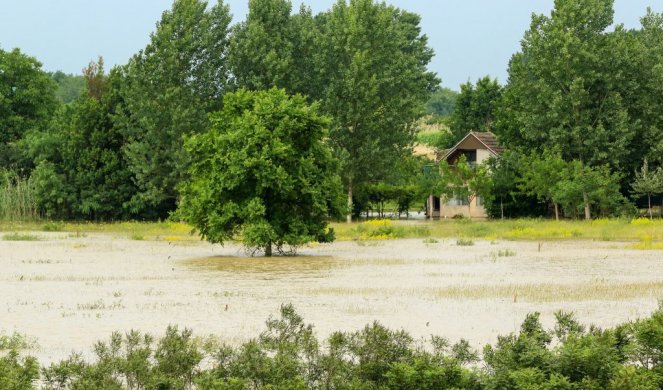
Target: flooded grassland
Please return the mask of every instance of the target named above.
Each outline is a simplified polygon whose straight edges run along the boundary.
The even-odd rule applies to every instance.
[[[629,249],[625,243],[596,241],[533,242],[529,241],[475,241],[473,246],[459,246],[456,239],[423,240],[347,241],[302,249],[298,258],[247,258],[239,245],[218,246],[196,241],[135,240],[102,233],[77,238],[61,233],[39,233],[39,241],[0,241],[0,333],[20,332],[37,341],[30,352],[44,363],[64,358],[73,351],[88,353],[96,340],[108,338],[113,331],[135,329],[161,335],[169,323],[191,328],[200,336],[213,334],[232,344],[257,336],[269,315],[277,313],[280,303],[293,303],[305,320],[315,325],[318,336],[325,337],[334,330],[355,330],[375,320],[393,328],[403,328],[419,338],[437,333],[454,341],[465,337],[476,347],[496,341],[496,335],[515,331],[528,312],[540,311],[545,325],[552,326],[555,310],[574,311],[582,322],[608,326],[650,314],[663,296],[663,251]]]

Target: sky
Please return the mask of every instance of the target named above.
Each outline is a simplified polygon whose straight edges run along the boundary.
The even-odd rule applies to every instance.
[[[62,70],[67,73],[80,74],[82,68],[100,55],[104,57],[107,68],[126,63],[131,56],[147,45],[149,37],[164,10],[170,9],[173,0],[0,0],[0,48],[6,51],[17,47],[23,52],[38,59],[46,71]],[[385,0],[390,4],[419,14],[422,18],[421,27],[436,55],[428,67],[442,79],[442,86],[457,90],[460,84],[488,75],[503,83],[507,82],[507,69],[509,58],[520,49],[520,41],[529,26],[532,13],[549,14],[553,7],[554,0]],[[615,23],[622,23],[628,28],[638,28],[640,19],[650,6],[654,12],[663,12],[663,0],[615,0]],[[246,16],[248,0],[224,0],[230,6],[235,22],[242,21]],[[315,14],[329,9],[336,0],[305,0]],[[293,0],[293,8],[297,9],[301,1]]]

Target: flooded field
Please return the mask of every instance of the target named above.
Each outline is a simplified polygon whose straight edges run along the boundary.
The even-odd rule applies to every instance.
[[[238,245],[217,246],[201,242],[142,241],[101,234],[75,238],[62,233],[39,233],[40,241],[0,241],[0,333],[17,331],[33,338],[37,344],[31,352],[44,363],[64,358],[74,350],[88,355],[95,341],[108,338],[113,331],[136,329],[161,335],[169,323],[192,328],[197,335],[215,334],[230,343],[237,343],[258,335],[269,315],[277,313],[280,303],[292,303],[322,338],[336,330],[355,330],[375,320],[394,328],[403,328],[419,338],[437,333],[454,341],[465,337],[476,347],[496,342],[496,336],[517,330],[526,313],[540,310],[544,324],[552,327],[554,310],[574,311],[582,322],[608,326],[650,314],[663,296],[663,252],[626,249],[628,244],[615,242],[567,241],[555,242],[477,241],[471,246],[458,246],[455,239],[438,240],[349,241],[304,248],[298,258],[246,258]]]

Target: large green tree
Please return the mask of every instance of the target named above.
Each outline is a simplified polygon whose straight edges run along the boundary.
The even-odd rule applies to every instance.
[[[185,146],[192,160],[188,172],[189,179],[182,186],[183,195],[180,214],[210,242],[219,243],[239,237],[252,252],[261,248],[270,257],[273,245],[281,252],[286,245],[294,248],[310,241],[330,241],[334,232],[327,227],[329,217],[340,213],[343,204],[337,166],[327,143],[328,120],[319,114],[317,105],[308,105],[301,95],[289,96],[282,90],[275,89],[254,92],[243,89],[226,95],[223,109],[212,115],[212,126],[209,132],[190,136]]]
[[[420,19],[418,15],[372,0],[338,0],[331,10],[318,16],[317,22],[321,30],[317,55],[320,66],[320,82],[324,87],[322,94],[323,108],[332,118],[330,138],[337,155],[342,162],[342,174],[348,197],[348,210],[352,210],[352,200],[353,188],[371,180],[381,179],[397,160],[410,153],[410,147],[414,139],[414,122],[422,113],[423,104],[439,83],[434,74],[425,69],[434,55],[419,27]]]
[[[31,168],[27,163],[19,141],[28,133],[41,131],[46,128],[51,117],[59,105],[55,96],[56,84],[41,68],[41,64],[37,60],[22,53],[17,49],[6,51],[0,49],[0,167],[22,170],[26,170]]]
[[[314,65],[315,39],[317,32],[310,8],[302,6],[298,14],[292,14],[292,5],[290,0],[250,0],[247,19],[233,28],[228,58],[235,87],[257,90],[275,87],[284,88],[290,93],[300,93],[308,95],[315,91],[317,86]]]
[[[209,127],[208,114],[219,109],[227,86],[228,74],[226,59],[231,18],[228,6],[221,1],[208,8],[207,3],[200,0],[175,0],[171,10],[165,11],[146,48],[133,57],[123,71],[124,82],[122,93],[124,102],[121,110],[115,117],[116,124],[122,128],[127,141],[124,150],[139,192],[129,202],[133,213],[144,213],[151,209],[156,217],[164,217],[175,208],[178,195],[176,188],[186,169],[186,157],[182,149],[183,135],[201,132]]]
[[[628,108],[616,82],[615,74],[627,70],[615,66],[628,60],[615,55],[625,53],[616,49],[613,37],[607,30],[613,22],[613,0],[556,0],[554,10],[550,16],[533,15],[530,29],[526,32],[521,44],[521,51],[512,57],[509,67],[509,83],[504,92],[498,124],[501,139],[507,147],[520,149],[525,152],[558,149],[565,161],[576,161],[589,168],[606,166],[613,171],[622,171],[629,156],[629,148],[637,133],[637,127],[631,124]],[[585,215],[590,216],[590,196],[585,192]]]
[[[663,14],[657,14],[649,10],[641,20],[642,28],[630,30],[618,25],[613,33],[608,34],[610,49],[609,53],[608,70],[605,75],[612,88],[616,89],[622,98],[622,103],[628,113],[628,125],[633,133],[633,137],[625,149],[626,156],[620,164],[620,170],[623,175],[622,190],[626,193],[637,169],[641,167],[645,157],[651,164],[660,165],[663,161],[663,93],[663,33]]]
[[[30,151],[37,165],[33,173],[37,202],[42,212],[50,218],[71,218],[93,220],[112,220],[123,219],[133,216],[125,205],[136,192],[122,149],[126,141],[112,120],[116,109],[121,103],[120,89],[122,78],[117,67],[108,75],[104,74],[103,61],[100,57],[99,62],[92,62],[84,71],[85,89],[84,93],[59,111],[54,117],[48,130],[35,137],[29,139]]]
[[[522,41],[521,51],[512,57],[509,67],[509,83],[504,92],[504,100],[500,133],[507,146],[538,150],[560,148],[564,160],[578,160],[591,166],[607,164],[618,169],[627,152],[627,146],[634,136],[632,130],[628,125],[628,114],[624,106],[622,97],[610,82],[612,54],[606,29],[613,23],[613,0],[556,0],[552,16],[534,15],[531,24]]]
[[[502,91],[502,86],[494,79],[486,76],[479,79],[474,85],[470,82],[461,85],[460,92],[456,99],[454,110],[451,116],[450,122],[450,126],[453,137],[449,140],[450,144],[445,147],[450,147],[462,139],[471,131],[493,131],[496,110],[499,103]]]
[[[558,153],[546,151],[540,155],[532,154],[521,157],[518,167],[521,173],[518,185],[521,191],[528,195],[536,196],[540,200],[552,204],[554,209],[555,219],[559,220],[560,214],[559,205],[559,201],[556,190],[559,183],[564,179],[566,165]]]

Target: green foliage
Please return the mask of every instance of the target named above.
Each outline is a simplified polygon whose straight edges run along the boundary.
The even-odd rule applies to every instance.
[[[38,216],[37,204],[35,186],[35,181],[30,178],[24,179],[15,173],[10,171],[0,171],[0,220],[21,221],[36,220]]]
[[[663,169],[660,167],[654,171],[649,170],[647,158],[645,159],[640,170],[635,172],[635,178],[631,185],[633,194],[637,196],[642,196],[646,195],[648,199],[648,211],[650,219],[652,218],[651,201],[651,196],[654,195],[663,193]]]
[[[84,94],[58,112],[50,129],[33,140],[33,157],[37,164],[32,176],[36,190],[36,200],[43,214],[51,218],[69,219],[108,220],[128,218],[131,214],[125,205],[136,191],[123,151],[125,140],[111,119],[121,101],[119,91],[122,80],[116,69],[108,77],[104,73],[102,58],[85,68],[86,89]]]
[[[562,180],[567,178],[568,172],[565,172],[566,165],[559,155],[546,151],[540,156],[533,154],[522,157],[519,163],[520,172],[522,176],[519,179],[519,188],[527,195],[535,196],[540,200],[553,204],[555,211],[555,218],[559,221],[559,209],[560,195],[558,189]]]
[[[492,188],[489,194],[484,198],[485,202],[485,208],[489,216],[494,219],[501,218],[536,217],[544,216],[548,214],[548,205],[542,203],[534,196],[526,194],[522,187],[522,171],[529,168],[521,164],[531,164],[515,152],[507,151],[498,158],[490,158],[487,163],[491,174],[492,184]]]
[[[78,75],[66,74],[61,71],[56,71],[49,76],[57,83],[56,97],[63,103],[67,104],[77,99],[85,92],[86,86],[85,80],[83,76]]]
[[[13,350],[20,350],[29,348],[34,347],[36,343],[27,336],[17,332],[13,332],[11,335],[7,335],[0,332],[0,351]]]
[[[620,192],[627,193],[635,171],[644,157],[657,164],[661,161],[663,118],[657,108],[662,102],[660,93],[663,70],[658,66],[663,52],[663,16],[648,11],[642,21],[642,30],[628,30],[619,25],[612,32],[613,14],[613,0],[561,0],[555,2],[555,8],[550,16],[533,15],[530,29],[524,35],[520,51],[512,57],[509,67],[509,82],[504,91],[496,125],[501,140],[507,148],[529,154],[558,148],[562,159],[568,162],[576,160],[591,169],[608,166],[610,171],[620,173]]]
[[[319,96],[320,85],[316,85],[317,81],[313,58],[316,52],[315,46],[318,32],[310,8],[302,5],[298,14],[291,15],[292,5],[289,0],[251,0],[249,4],[249,10],[246,20],[233,27],[228,56],[229,65],[234,78],[235,87],[257,90],[275,87],[284,89],[291,94],[299,93],[310,96]]]
[[[545,150],[542,154],[532,153],[528,155],[516,153],[506,153],[501,160],[490,162],[495,192],[489,197],[488,208],[494,217],[498,210],[496,201],[506,199],[512,202],[529,197],[536,197],[547,210],[549,204],[553,207],[557,220],[564,214],[568,217],[576,218],[584,212],[586,219],[592,216],[630,215],[631,204],[621,195],[619,181],[621,175],[611,172],[607,166],[591,167],[577,160],[565,162],[559,153]]]
[[[661,351],[663,347],[663,309],[656,310],[651,317],[606,330],[591,327],[587,330],[577,322],[571,313],[558,312],[555,331],[543,329],[538,313],[527,315],[518,333],[498,337],[497,344],[484,347],[483,364],[478,364],[477,354],[464,339],[451,346],[447,339],[434,335],[428,342],[416,341],[405,331],[389,329],[376,322],[354,332],[334,332],[323,345],[316,338],[313,327],[305,322],[292,305],[281,305],[279,316],[269,318],[264,331],[256,338],[236,347],[195,339],[190,331],[169,327],[163,337],[155,341],[151,336],[134,331],[124,334],[114,333],[107,342],[98,342],[94,347],[95,360],[88,363],[75,353],[67,359],[43,368],[40,376],[38,363],[32,357],[21,358],[14,350],[0,358],[0,387],[14,389],[34,389],[37,381],[51,389],[191,389],[258,389],[493,389],[658,389],[663,384]]]
[[[199,0],[176,0],[169,11],[164,12],[147,46],[137,54],[121,69],[122,85],[120,96],[122,100],[112,120],[126,140],[123,149],[133,181],[138,188],[126,205],[132,214],[137,214],[156,219],[167,217],[169,212],[174,210],[178,196],[177,187],[184,177],[186,170],[186,157],[183,151],[183,135],[201,133],[209,127],[208,114],[219,109],[228,83],[228,67],[226,63],[226,53],[229,39],[228,35],[231,18],[228,6],[221,1],[208,9],[206,2]]]
[[[185,146],[191,158],[189,172],[190,180],[183,184],[180,214],[201,232],[202,236],[211,242],[222,243],[227,240],[240,237],[252,253],[261,248],[270,256],[272,243],[281,252],[286,244],[293,249],[309,241],[326,242],[333,238],[333,232],[327,228],[328,217],[341,213],[340,181],[336,173],[337,166],[325,141],[327,120],[318,114],[316,105],[309,106],[301,95],[290,97],[282,90],[272,89],[268,91],[254,92],[243,90],[225,95],[223,110],[212,115],[212,127],[209,132],[189,137]]]
[[[485,197],[489,195],[492,187],[491,175],[487,163],[477,164],[472,164],[468,163],[466,158],[463,154],[452,167],[444,160],[440,162],[440,174],[433,185],[433,189],[432,193],[442,194],[448,198],[468,199],[468,212],[471,218],[471,202],[479,196]]]
[[[442,147],[451,147],[463,138],[471,131],[477,131],[482,132],[489,131],[493,131],[495,112],[500,101],[502,88],[496,80],[486,76],[476,81],[476,86],[469,82],[461,85],[461,89],[455,101],[455,108],[451,117],[450,126],[453,137],[449,139],[449,144]]]
[[[15,233],[4,234],[1,238],[5,241],[36,241],[41,239],[41,238],[35,235],[29,233],[25,233],[13,232]]]
[[[454,112],[459,93],[448,88],[440,88],[431,94],[430,98],[426,103],[426,114],[433,115],[439,117],[446,117],[451,116]]]
[[[108,342],[98,342],[94,347],[96,362],[86,362],[76,353],[67,359],[44,368],[42,374],[44,382],[52,388],[85,389],[89,388],[118,389],[128,388],[132,389],[151,388],[185,389],[190,388],[199,375],[199,365],[203,357],[199,347],[193,338],[190,330],[179,331],[177,327],[168,326],[164,337],[155,345],[153,338],[133,330],[125,334],[113,333]]]
[[[61,222],[52,221],[48,221],[43,225],[42,226],[41,230],[47,232],[56,232],[63,231],[65,225]]]
[[[408,154],[415,135],[414,121],[421,116],[423,104],[438,83],[434,74],[427,71],[426,66],[431,60],[433,53],[427,46],[427,38],[420,33],[420,16],[371,0],[350,1],[338,0],[331,10],[316,17],[321,30],[318,46],[322,92],[322,108],[332,119],[330,137],[331,143],[342,165],[342,176],[351,197],[353,188],[372,180],[382,180],[400,158]]]
[[[629,204],[619,191],[619,184],[620,174],[612,173],[606,165],[593,168],[583,164],[577,160],[566,164],[563,175],[564,179],[557,183],[554,196],[563,207],[567,215],[576,216],[584,209],[586,219],[591,218],[591,209],[596,210],[594,214],[600,216],[615,215],[630,215]]]
[[[55,96],[56,84],[41,68],[41,64],[37,60],[22,53],[17,49],[7,52],[0,49],[0,167],[14,169],[24,176],[31,167],[24,154],[23,145],[19,142],[26,134],[44,129],[57,106],[57,100]]]
[[[35,388],[33,384],[39,377],[39,365],[36,359],[31,357],[21,358],[16,351],[11,351],[6,355],[0,357],[0,388],[16,390],[29,390]]]

